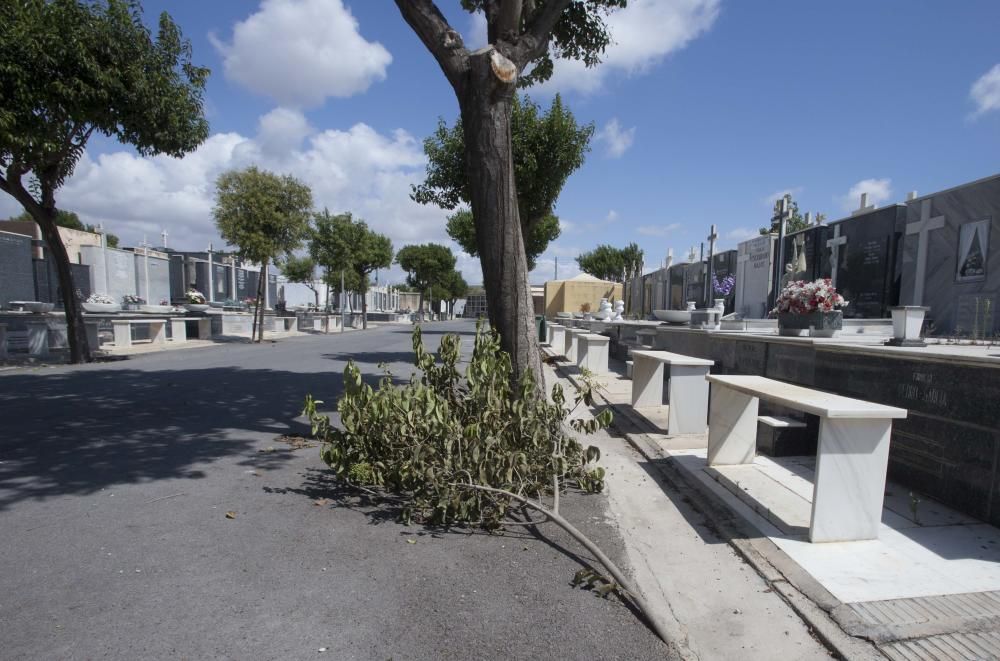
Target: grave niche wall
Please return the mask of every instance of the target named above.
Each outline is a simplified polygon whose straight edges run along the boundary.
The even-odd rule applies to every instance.
[[[901,304],[930,306],[928,316],[934,334],[990,335],[1000,332],[1000,268],[1000,175],[912,200],[907,205],[901,263],[902,277],[900,299]],[[918,263],[921,235],[915,231],[923,217],[925,201],[928,206],[929,227],[941,226],[926,232],[926,260],[922,275],[922,300],[918,300],[917,281],[922,274]]]
[[[785,282],[786,265],[791,264],[793,268],[791,279],[798,280],[812,281],[817,279],[830,277],[831,269],[830,264],[826,256],[826,242],[830,233],[829,228],[825,225],[818,225],[787,235],[784,241],[784,263],[781,272]]]
[[[56,267],[51,259],[33,259],[35,300],[58,304],[62,304],[63,300]],[[88,265],[80,264],[70,264],[71,277],[75,288],[81,300],[86,299],[91,293],[91,270]]]
[[[687,302],[693,301],[698,308],[704,307],[705,264],[701,262],[687,264],[684,267],[684,294],[685,308]]]
[[[158,304],[163,300],[169,300],[171,296],[170,277],[170,265],[167,259],[152,256],[148,257],[149,288],[147,296],[146,281],[147,259],[144,255],[136,254],[135,261],[136,284],[138,295],[146,299],[149,304]]]
[[[34,269],[32,262],[32,239],[28,236],[4,232],[0,232],[0,307],[6,307],[9,301],[16,300],[36,300]]]
[[[735,311],[747,318],[759,319],[767,317],[773,270],[773,252],[776,241],[775,235],[764,235],[739,243],[737,251],[737,264],[735,292]]]
[[[714,255],[712,259],[713,278],[717,284],[719,282],[731,275],[735,277],[737,261],[737,250],[728,250]],[[719,298],[725,298],[725,313],[728,314],[734,312],[735,298],[735,285],[728,295],[723,296],[722,294],[715,292],[714,283],[712,283],[710,297],[714,304],[714,299]]]
[[[682,310],[686,308],[684,294],[684,267],[687,265],[681,264],[672,266],[669,270],[668,281],[668,292],[667,309]]]
[[[80,246],[81,261],[91,267],[90,280],[94,292],[105,294],[120,303],[126,294],[137,295],[135,265],[135,257],[133,252],[95,246]]]
[[[836,269],[832,269],[834,254],[833,246],[826,246],[826,257],[831,266],[831,276],[837,289],[849,303],[844,312],[845,318],[886,318],[890,316],[890,307],[898,304],[901,269],[898,249],[906,216],[906,205],[891,205],[868,213],[856,215],[832,224],[827,243],[838,240]]]

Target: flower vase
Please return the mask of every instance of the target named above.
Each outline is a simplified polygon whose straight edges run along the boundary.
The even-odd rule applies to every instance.
[[[800,336],[807,335],[811,337],[828,338],[834,336],[835,332],[843,328],[843,310],[833,310],[828,312],[816,311],[803,314],[785,313],[778,313],[779,336]]]

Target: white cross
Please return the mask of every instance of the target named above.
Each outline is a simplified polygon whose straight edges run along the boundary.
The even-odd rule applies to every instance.
[[[920,220],[912,223],[907,224],[905,234],[918,234],[918,246],[916,264],[916,275],[914,287],[914,295],[912,304],[918,306],[922,305],[926,272],[929,235],[930,231],[943,228],[945,224],[945,216],[939,216],[931,217],[931,199],[924,199],[922,203]]]
[[[162,243],[162,247],[165,248],[167,247],[167,240],[168,234],[166,230],[164,229],[161,233]]]
[[[841,228],[839,223],[834,228],[833,238],[826,242],[827,247],[831,249],[832,253],[831,276],[831,282],[834,287],[837,285],[837,278],[839,262],[839,251],[841,246],[847,244],[847,236],[841,236],[840,232]]]
[[[852,216],[857,215],[863,214],[875,209],[875,205],[868,205],[868,193],[866,192],[861,194],[860,204],[858,209],[852,211]]]
[[[672,266],[674,257],[673,254],[673,249],[669,247],[665,264],[666,268],[670,268]]]
[[[715,248],[715,243],[718,238],[715,224],[711,225],[711,230],[710,235],[706,238],[709,242],[709,257],[714,256]]]

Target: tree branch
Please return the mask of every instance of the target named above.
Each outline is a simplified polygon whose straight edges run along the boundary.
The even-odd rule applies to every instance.
[[[542,56],[547,50],[551,33],[564,11],[571,4],[572,0],[549,0],[526,27],[524,32],[519,41],[515,52],[517,65],[522,69],[530,62]]]
[[[395,0],[398,8],[403,17],[434,57],[456,92],[460,92],[464,76],[469,66],[469,52],[464,46],[461,36],[453,30],[439,10],[433,0]]]

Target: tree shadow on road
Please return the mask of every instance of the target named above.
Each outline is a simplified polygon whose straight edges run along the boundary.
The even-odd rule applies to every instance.
[[[309,434],[308,422],[299,417],[307,393],[332,403],[343,389],[340,373],[300,373],[275,370],[228,367],[176,370],[130,370],[127,362],[48,372],[10,374],[0,378],[0,512],[21,501],[71,494],[90,494],[112,484],[149,482],[162,479],[206,477],[206,465],[223,457],[249,453],[256,442],[282,434]],[[283,463],[292,454],[277,451],[265,457],[254,457],[252,463]]]

